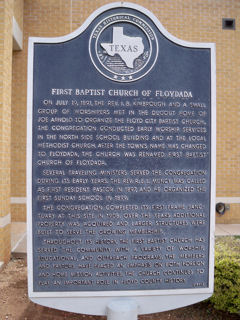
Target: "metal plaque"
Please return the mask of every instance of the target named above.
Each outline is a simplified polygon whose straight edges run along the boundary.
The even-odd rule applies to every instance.
[[[28,118],[28,226],[29,294],[33,301],[43,298],[46,305],[58,297],[63,310],[64,297],[95,297],[100,301],[105,301],[113,296],[131,296],[138,300],[152,296],[154,307],[142,307],[142,313],[161,311],[156,303],[159,296],[171,308],[205,299],[213,291],[213,256],[215,173],[215,89],[214,44],[190,43],[175,38],[167,33],[156,18],[144,8],[132,4],[116,3],[99,8],[77,31],[67,36],[58,38],[29,38]],[[97,302],[94,310],[82,309],[85,313],[104,314],[103,307],[105,302]],[[181,297],[178,302],[170,302],[176,295]]]

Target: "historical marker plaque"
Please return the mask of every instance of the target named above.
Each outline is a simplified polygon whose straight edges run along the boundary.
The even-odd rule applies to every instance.
[[[28,196],[30,284],[29,289],[31,297],[124,296],[202,294],[201,299],[210,295],[213,285],[213,260],[212,253],[214,190],[214,138],[215,102],[214,48],[213,44],[196,44],[183,42],[169,35],[151,13],[136,5],[113,4],[102,8],[93,14],[81,28],[71,35],[60,38],[31,38],[29,43],[28,140]]]

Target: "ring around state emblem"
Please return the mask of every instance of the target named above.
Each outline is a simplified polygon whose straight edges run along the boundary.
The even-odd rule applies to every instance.
[[[150,25],[143,19],[134,15],[126,14],[115,14],[107,17],[96,25],[91,34],[89,44],[89,51],[91,59],[94,65],[99,72],[106,77],[112,80],[120,82],[129,82],[138,80],[147,74],[153,67],[156,61],[158,54],[158,44],[156,36]]]

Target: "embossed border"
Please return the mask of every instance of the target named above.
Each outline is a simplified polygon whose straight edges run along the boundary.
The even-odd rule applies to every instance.
[[[197,43],[181,40],[170,34],[162,25],[154,14],[145,8],[139,5],[127,2],[115,2],[101,7],[91,14],[81,27],[66,36],[53,38],[47,38],[33,37],[29,38],[28,57],[28,82],[27,105],[27,221],[28,239],[27,244],[28,266],[28,286],[29,298],[34,302],[46,306],[54,308],[73,312],[100,315],[106,315],[106,307],[113,299],[120,298],[125,298],[134,299],[139,307],[139,314],[144,314],[157,312],[174,309],[198,302],[208,298],[213,293],[214,277],[214,242],[215,220],[215,212],[216,148],[216,66],[215,43]],[[141,12],[146,15],[152,20],[163,35],[171,41],[181,46],[192,48],[205,48],[210,49],[211,53],[211,176],[210,215],[209,264],[209,288],[160,290],[112,291],[90,292],[33,292],[33,285],[32,236],[32,112],[33,90],[33,69],[34,47],[34,43],[59,43],[68,41],[81,34],[97,16],[106,11],[115,8],[130,8]]]

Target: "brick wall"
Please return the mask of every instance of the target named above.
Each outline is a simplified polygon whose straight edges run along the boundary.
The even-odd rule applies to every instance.
[[[142,5],[154,13],[169,32],[180,39],[199,42],[215,42],[217,55],[217,191],[217,197],[234,197],[240,199],[240,122],[239,111],[240,93],[239,89],[240,85],[239,71],[240,67],[240,38],[239,34],[240,26],[239,20],[240,12],[240,2],[235,0],[210,0],[206,1],[198,0],[148,0],[136,1],[132,0],[132,2]],[[26,157],[25,152],[26,142],[26,94],[27,72],[27,42],[29,36],[50,37],[65,35],[79,27],[92,12],[101,6],[112,1],[106,0],[24,0],[24,44],[23,51],[14,53],[13,60],[13,70],[12,141],[12,168],[11,197],[26,197],[25,177],[26,173]],[[230,205],[230,210],[222,217],[217,217],[217,223],[240,223],[240,204]],[[12,208],[12,220],[25,221],[25,205],[15,203]],[[222,30],[222,18],[236,18],[236,30]]]
[[[26,163],[26,98],[26,82],[22,87],[23,76],[27,71],[25,67],[25,61],[23,64],[21,51],[13,51],[12,74],[12,118],[11,141],[11,197],[15,199],[16,202],[19,197],[21,203],[26,194]],[[11,203],[11,221],[17,221],[19,222],[26,221],[26,204],[16,203]],[[14,16],[21,30],[23,29],[24,0],[14,0]],[[20,58],[21,63],[18,62]]]
[[[21,30],[23,30],[23,14],[24,0],[14,0],[14,11],[13,13],[16,20]]]
[[[13,5],[13,0],[6,1],[2,0],[0,2],[0,261],[8,261],[10,254],[10,170],[11,164],[10,159],[11,139],[11,103],[12,63],[12,27]]]

